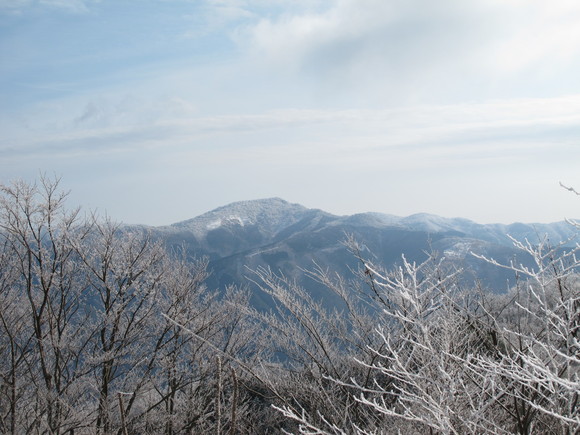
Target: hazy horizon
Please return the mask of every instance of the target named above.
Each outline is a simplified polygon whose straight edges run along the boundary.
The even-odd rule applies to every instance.
[[[559,183],[580,188],[580,3],[568,0],[554,2],[477,0],[469,2],[414,0],[273,0],[146,0],[138,2],[99,0],[0,0],[0,184],[17,178],[33,181],[42,173],[61,175],[63,188],[71,190],[70,205],[95,209],[123,222],[156,225],[177,223],[235,201],[274,197],[340,215],[373,211],[402,216],[423,212],[448,217],[462,217],[481,223],[547,223],[580,216],[580,198],[560,187]]]

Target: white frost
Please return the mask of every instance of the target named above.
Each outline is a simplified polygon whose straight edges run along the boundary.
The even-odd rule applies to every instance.
[[[222,221],[221,219],[217,219],[217,220],[209,222],[206,227],[208,231],[209,230],[212,230],[217,228],[221,226],[222,225]]]
[[[225,224],[230,223],[236,223],[243,227],[245,223],[252,223],[247,219],[245,220],[239,216],[235,215],[230,215],[224,218],[220,218],[213,220],[206,224],[206,230],[212,230],[216,229]]]

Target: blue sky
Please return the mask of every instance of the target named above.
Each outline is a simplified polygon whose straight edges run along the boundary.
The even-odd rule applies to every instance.
[[[126,223],[166,224],[186,219],[232,201],[276,196],[338,214],[374,211],[403,215],[419,212],[466,217],[481,222],[547,222],[580,216],[580,199],[559,187],[558,183],[580,186],[580,2],[565,0],[471,0],[237,0],[0,0],[0,183],[18,178],[33,180],[42,172],[62,176],[62,185],[71,191],[70,204],[96,209]]]

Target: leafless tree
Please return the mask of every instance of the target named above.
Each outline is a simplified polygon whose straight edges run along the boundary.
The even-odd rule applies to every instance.
[[[579,247],[568,248],[563,245],[553,248],[545,238],[538,245],[514,240],[514,245],[534,259],[534,267],[527,267],[519,263],[501,264],[492,259],[486,259],[499,267],[508,268],[521,277],[521,282],[509,295],[511,303],[509,310],[502,309],[500,313],[490,315],[501,328],[501,338],[505,348],[500,359],[490,359],[484,356],[477,357],[477,365],[480,370],[496,374],[506,386],[505,391],[511,400],[510,413],[514,421],[514,430],[521,434],[535,432],[568,434],[580,431],[579,395],[580,391],[580,281],[579,276],[580,264],[576,256]]]
[[[361,262],[360,280],[368,283],[367,292],[358,298],[358,303],[373,307],[374,334],[368,334],[367,353],[357,351],[355,347],[341,346],[342,356],[346,355],[367,371],[369,382],[364,383],[350,372],[336,368],[341,357],[325,335],[344,320],[345,313],[355,320],[351,325],[365,324],[355,310],[347,309],[337,321],[312,301],[302,297],[301,292],[287,283],[283,287],[269,274],[259,273],[269,292],[281,305],[286,316],[277,325],[283,336],[290,337],[283,348],[294,349],[299,342],[303,357],[302,365],[319,389],[317,406],[311,407],[313,400],[296,394],[286,396],[292,399],[275,404],[276,409],[299,424],[298,431],[305,434],[382,433],[442,433],[447,434],[478,433],[546,433],[571,434],[580,431],[578,408],[580,353],[578,345],[579,313],[579,289],[577,249],[550,248],[545,241],[538,246],[513,240],[517,248],[535,260],[535,269],[516,264],[501,265],[488,258],[495,266],[508,268],[526,279],[508,295],[498,296],[462,289],[458,279],[462,271],[448,268],[444,260],[433,255],[420,265],[403,259],[401,266],[386,271],[361,257],[361,247],[351,241],[351,246]],[[372,417],[358,418],[365,414],[354,406],[338,409],[339,397],[337,385],[348,389],[354,399]],[[313,274],[340,294],[346,293],[328,275],[319,270]],[[348,337],[362,337],[360,331],[368,331],[367,327],[358,330],[350,326],[347,334],[339,333],[342,343],[348,343]],[[307,368],[309,361],[323,370],[315,373]],[[334,362],[321,364],[321,354]]]
[[[0,366],[0,433],[15,433],[17,428],[22,427],[23,422],[18,420],[21,416],[19,411],[22,406],[22,401],[30,400],[29,394],[31,389],[26,386],[27,371],[26,362],[32,346],[33,332],[28,321],[30,317],[25,306],[22,302],[21,296],[17,285],[19,274],[9,255],[9,251],[5,245],[0,254],[0,361],[4,362]]]
[[[82,416],[78,406],[84,397],[82,351],[88,339],[85,326],[88,320],[84,302],[87,289],[83,281],[82,271],[71,240],[82,238],[87,234],[76,209],[69,213],[64,206],[67,194],[58,191],[58,180],[42,177],[40,186],[17,182],[10,186],[2,186],[0,200],[0,233],[4,255],[3,277],[11,277],[4,289],[8,309],[2,316],[4,329],[11,348],[8,386],[11,390],[10,427],[13,432],[23,430],[16,427],[17,413],[27,416],[27,421],[21,420],[27,431],[48,431],[57,434],[83,425]],[[25,398],[15,397],[16,383],[32,388],[33,395]],[[15,373],[23,366],[27,367],[24,379],[15,379]],[[26,318],[26,326],[22,323]]]
[[[208,289],[203,283],[207,275],[207,261],[186,259],[178,253],[170,252],[143,228],[123,226],[93,214],[82,218],[78,210],[66,211],[66,194],[59,191],[59,180],[42,177],[39,186],[20,182],[1,187],[0,206],[0,357],[0,431],[10,433],[194,433],[219,427],[232,433],[244,426],[245,408],[241,384],[246,379],[234,370],[234,361],[255,358],[255,323],[247,321],[248,294],[233,288],[223,291]],[[216,377],[222,377],[218,399],[224,410],[233,410],[216,416]],[[215,366],[216,348],[223,357],[223,365]]]

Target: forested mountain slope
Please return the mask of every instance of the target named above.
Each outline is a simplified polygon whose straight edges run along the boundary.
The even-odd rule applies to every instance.
[[[304,270],[310,270],[317,264],[347,276],[350,269],[357,266],[356,260],[343,243],[351,235],[378,263],[388,267],[400,263],[403,254],[409,261],[423,261],[429,252],[436,252],[454,264],[468,270],[466,277],[471,281],[480,281],[487,290],[503,293],[514,281],[514,273],[493,266],[475,257],[472,253],[494,258],[504,262],[514,258],[525,264],[530,260],[514,249],[510,236],[520,241],[529,240],[533,245],[546,236],[553,245],[569,243],[575,232],[573,226],[564,221],[550,224],[532,224],[514,223],[510,225],[497,224],[485,225],[461,218],[445,218],[428,214],[420,214],[404,217],[369,212],[347,216],[338,216],[316,209],[311,209],[276,198],[232,203],[191,219],[168,226],[151,228],[154,236],[162,239],[173,248],[184,246],[190,256],[209,256],[211,275],[207,284],[220,289],[230,284],[251,285],[252,271],[259,267],[269,267],[275,272],[294,279],[320,298],[332,298],[323,287],[305,277]]]

